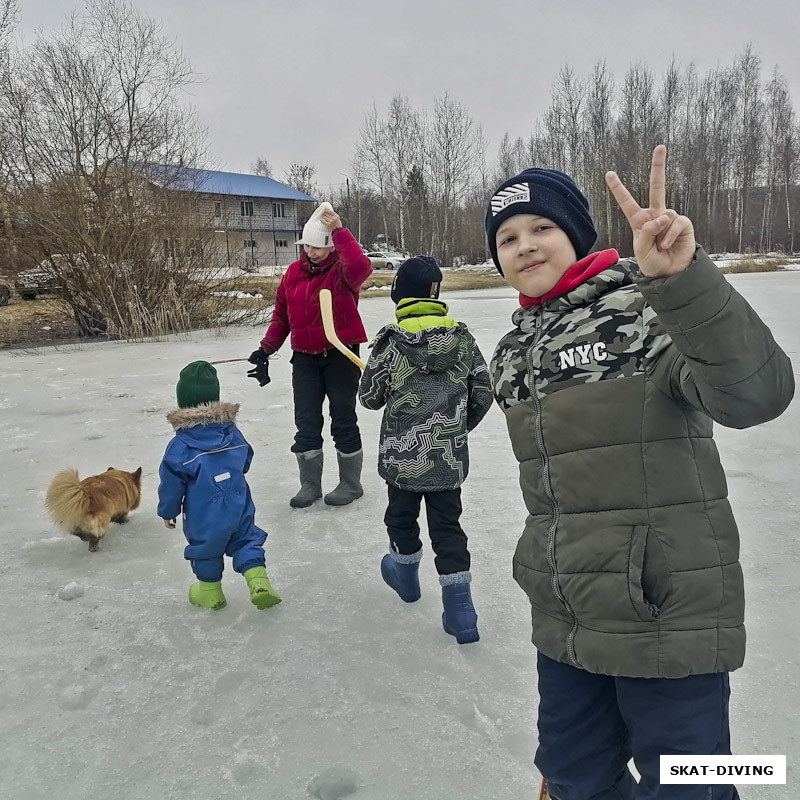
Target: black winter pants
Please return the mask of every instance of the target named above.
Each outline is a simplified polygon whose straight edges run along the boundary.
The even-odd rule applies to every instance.
[[[294,351],[291,361],[293,366],[292,379],[296,432],[292,452],[298,453],[322,449],[323,403],[327,396],[331,421],[331,432],[337,450],[345,454],[353,453],[361,449],[362,444],[356,414],[356,398],[360,377],[360,369],[338,350],[332,349],[319,354],[310,354]],[[358,355],[358,344],[349,348]]]
[[[417,520],[419,516],[422,498],[425,498],[429,534],[435,555],[435,564],[438,574],[443,575],[470,570],[470,556],[467,546],[467,537],[460,525],[459,520],[462,510],[460,488],[446,491],[416,492],[402,489],[387,483],[389,500],[384,519],[393,552],[406,555],[418,552],[422,546],[419,534],[420,530]]]

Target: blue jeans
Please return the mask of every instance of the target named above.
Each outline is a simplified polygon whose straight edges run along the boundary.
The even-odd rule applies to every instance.
[[[539,653],[538,657],[539,695],[539,745],[534,762],[547,780],[552,800],[740,800],[733,785],[669,784],[659,783],[660,755],[730,755],[729,711],[729,673],[694,675],[679,679],[614,677],[590,673],[553,660]],[[626,765],[632,756],[642,779],[638,786]]]

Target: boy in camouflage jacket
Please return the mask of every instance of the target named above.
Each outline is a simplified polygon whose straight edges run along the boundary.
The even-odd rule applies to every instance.
[[[443,628],[461,643],[478,641],[477,620],[470,593],[470,557],[465,534],[459,522],[461,511],[460,487],[467,476],[469,464],[467,437],[491,406],[492,398],[488,369],[476,343],[465,325],[448,316],[448,305],[438,299],[442,275],[437,262],[427,255],[406,260],[397,271],[390,294],[396,305],[397,323],[384,327],[374,339],[372,352],[360,382],[359,399],[365,407],[376,410],[385,406],[380,435],[378,472],[387,482],[389,500],[385,518],[391,549],[381,562],[383,580],[407,603],[420,599],[418,571],[422,548],[417,521],[424,496],[430,535],[443,594]]]
[[[795,390],[791,364],[762,321],[695,242],[691,221],[665,206],[665,148],[658,145],[652,157],[649,207],[641,209],[613,172],[605,180],[632,227],[635,259],[621,261],[613,249],[587,255],[597,238],[587,200],[569,176],[555,170],[530,169],[504,182],[492,196],[486,216],[487,241],[497,268],[520,294],[521,307],[513,314],[514,329],[499,342],[492,363],[495,395],[505,414],[529,517],[514,556],[514,576],[530,599],[539,676],[539,746],[535,759],[555,799],[707,798],[730,800],[739,797],[732,785],[660,785],[659,755],[729,755],[728,673],[742,665],[745,644],[743,584],[737,530],[727,498],[725,477],[712,436],[712,421],[739,429],[775,418],[787,407]],[[637,789],[627,764],[632,755],[642,779]]]

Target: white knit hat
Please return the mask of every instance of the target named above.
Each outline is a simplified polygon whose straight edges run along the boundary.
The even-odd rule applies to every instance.
[[[304,226],[301,239],[296,242],[297,245],[306,245],[318,248],[329,247],[333,247],[333,243],[331,230],[321,219],[322,214],[326,211],[333,211],[332,205],[328,202],[322,202],[315,210]]]

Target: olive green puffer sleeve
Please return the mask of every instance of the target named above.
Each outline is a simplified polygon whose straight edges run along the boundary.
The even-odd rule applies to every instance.
[[[645,316],[650,342],[667,342],[663,348],[657,346],[648,366],[649,376],[661,390],[675,399],[703,411],[716,422],[731,428],[745,428],[774,419],[786,409],[794,394],[794,377],[790,360],[775,341],[770,330],[746,301],[727,281],[702,248],[698,248],[692,263],[684,272],[665,278],[636,277],[636,283],[655,315]]]

